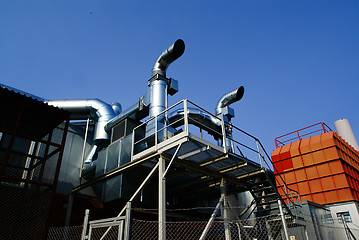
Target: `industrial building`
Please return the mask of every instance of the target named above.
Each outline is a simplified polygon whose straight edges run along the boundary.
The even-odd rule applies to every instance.
[[[297,138],[290,137],[292,133],[276,139],[277,147],[270,158],[258,138],[233,125],[230,120],[235,117],[235,110],[229,106],[242,99],[244,92],[243,86],[223,95],[218,101],[213,113],[186,99],[168,107],[168,97],[178,93],[178,81],[167,76],[167,68],[184,53],[185,43],[179,39],[164,51],[155,62],[148,84],[148,89],[130,108],[123,110],[119,103],[107,103],[96,98],[77,100],[46,100],[4,85],[0,86],[0,95],[5,115],[1,116],[0,129],[1,198],[2,208],[0,223],[1,239],[233,239],[330,239],[357,238],[359,233],[355,230],[358,218],[359,178],[359,153],[342,136],[320,124],[322,135],[316,130],[302,135],[296,130]],[[81,226],[77,234],[70,226]],[[151,230],[143,228],[147,223]],[[333,221],[339,218],[343,223]]]

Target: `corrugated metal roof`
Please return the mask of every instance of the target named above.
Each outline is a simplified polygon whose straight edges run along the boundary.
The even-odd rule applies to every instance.
[[[23,91],[6,85],[1,83],[0,82],[0,86],[1,88],[9,90],[31,98],[42,102],[45,102],[45,99],[39,97],[29,93]]]

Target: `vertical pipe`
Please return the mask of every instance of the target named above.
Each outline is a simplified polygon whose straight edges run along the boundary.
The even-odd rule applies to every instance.
[[[164,123],[165,119],[164,114],[158,115],[166,109],[166,90],[167,82],[162,78],[155,79],[157,78],[151,80],[150,85],[151,93],[150,102],[151,102],[149,110],[149,118],[153,117],[157,118],[153,120],[148,123],[146,129],[146,136],[149,136],[154,133],[152,132],[157,130],[163,128]],[[163,140],[164,134],[159,132],[154,135],[158,135],[160,141]]]
[[[81,240],[83,240],[87,239],[87,233],[89,218],[90,210],[88,209],[85,210],[85,215],[83,225]]]
[[[223,139],[222,138],[223,143],[224,153],[227,153],[228,152],[227,148],[226,133],[224,119],[223,113],[221,116],[221,124]]]
[[[151,103],[149,111],[149,117],[157,116],[160,113],[165,110],[166,106],[166,89],[167,83],[165,80],[159,79],[157,80],[152,80],[150,84],[151,92]]]
[[[285,218],[282,207],[281,202],[280,198],[279,200],[278,198],[278,204],[280,212],[282,222],[285,236],[286,240],[289,240],[288,232],[286,223]]]
[[[166,188],[165,183],[166,185],[166,181],[163,177],[163,176],[165,169],[165,160],[162,155],[160,155],[159,160],[159,179],[158,177],[159,190],[158,194],[159,194],[158,212],[159,218],[159,225],[158,227],[159,233],[158,239],[161,240],[165,240],[166,238]]]

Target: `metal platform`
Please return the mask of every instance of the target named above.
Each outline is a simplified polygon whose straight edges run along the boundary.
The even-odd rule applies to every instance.
[[[250,191],[255,201],[254,205],[262,211],[272,211],[271,204],[281,200],[284,207],[291,213],[283,199],[283,197],[293,203],[295,193],[288,188],[284,189],[285,196],[280,196],[275,185],[275,180],[272,176],[272,166],[270,158],[257,138],[230,124],[225,122],[191,102],[187,100],[182,100],[159,115],[146,121],[134,129],[132,134],[131,161],[96,178],[73,189],[74,192],[101,181],[114,177],[138,166],[146,167],[151,171],[147,178],[152,178],[153,173],[159,168],[159,178],[165,182],[160,184],[164,192],[159,194],[159,198],[188,196],[195,194],[205,197],[209,195],[215,199],[219,197],[221,180],[225,180],[228,193],[238,193],[246,191]],[[135,131],[143,132],[144,127],[152,121],[156,123],[159,118],[168,117],[170,111],[179,111],[183,113],[181,118],[176,118],[176,122],[171,122],[162,126],[156,126],[152,134],[144,136]],[[202,111],[201,118],[207,120],[211,118],[218,121],[218,125],[204,126],[199,118],[192,118],[188,110],[190,104]],[[135,193],[134,197],[145,184],[146,179]],[[220,141],[225,144],[219,145]],[[207,135],[202,130],[207,131]]]

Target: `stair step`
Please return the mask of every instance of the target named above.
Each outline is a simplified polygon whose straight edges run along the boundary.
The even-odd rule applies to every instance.
[[[276,200],[272,200],[267,202],[262,202],[258,203],[258,201],[256,204],[257,206],[270,205],[274,203],[277,203],[278,202],[277,198]]]
[[[249,178],[253,178],[254,176],[263,175],[265,172],[266,171],[262,168],[260,168],[253,171],[244,173],[243,173],[237,176],[236,177],[236,178],[241,180],[242,179]]]
[[[272,197],[277,197],[278,196],[277,193],[274,192],[274,193],[267,194],[262,196],[254,197],[256,199],[260,199]]]
[[[255,188],[259,186],[262,186],[262,188],[265,187],[272,187],[272,186],[268,180],[264,180],[254,183],[252,183],[248,186],[251,188]]]
[[[275,189],[271,186],[265,186],[267,187],[263,187],[259,189],[251,190],[252,193],[255,193],[267,190],[271,190],[270,189],[274,190]]]
[[[274,211],[278,210],[279,212],[279,207],[269,207],[271,208],[261,209],[262,212],[272,211]]]

